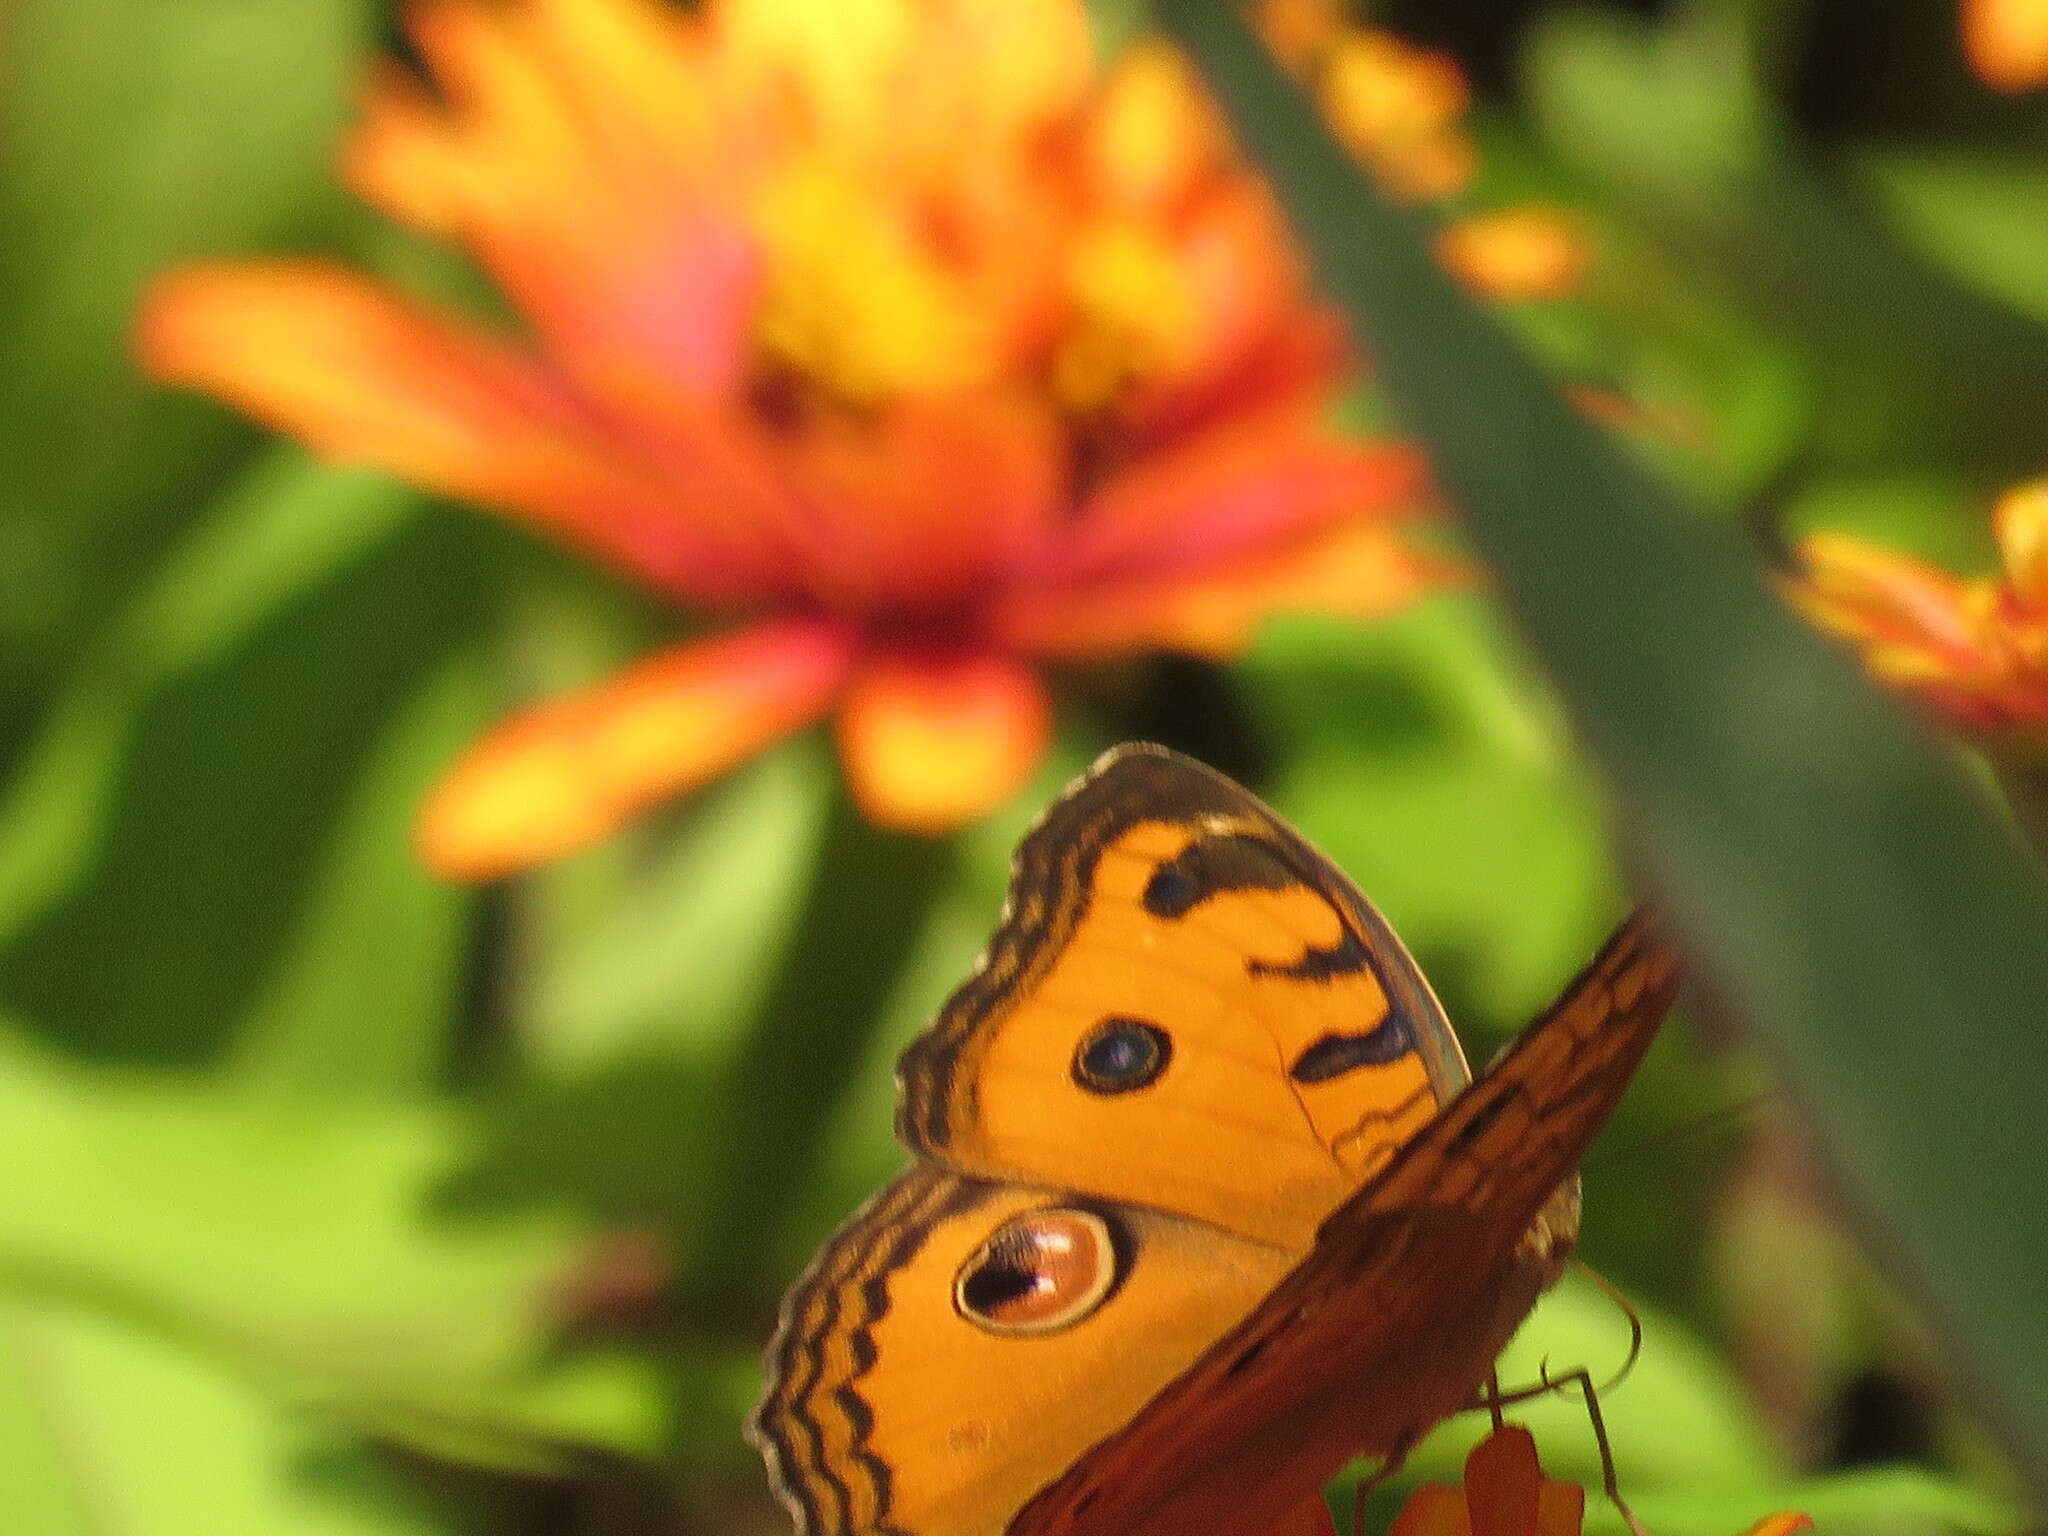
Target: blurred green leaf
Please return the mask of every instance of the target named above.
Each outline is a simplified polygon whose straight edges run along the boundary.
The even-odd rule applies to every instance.
[[[1983,291],[2048,323],[2048,260],[2043,259],[2043,209],[2048,207],[2048,166],[2041,155],[1936,146],[1874,148],[1857,156],[1852,166],[1861,184],[1869,188],[1915,244]],[[2048,464],[2048,445],[2039,456]]]
[[[707,1191],[745,1185],[747,1173],[714,1134],[710,1107],[785,955],[837,770],[823,742],[798,739],[770,752],[675,809],[627,829],[605,846],[521,881],[512,918],[522,940],[513,953],[512,1017],[524,1055],[512,1080],[485,1099],[488,1146],[459,1184],[466,1203],[540,1199],[566,1203],[606,1220],[658,1227],[687,1248]]]
[[[1774,1510],[1809,1512],[1831,1536],[2014,1536],[2022,1527],[2020,1513],[2007,1501],[1919,1467],[1897,1466],[1794,1479],[1756,1425],[1741,1388],[1725,1365],[1672,1319],[1642,1308],[1646,1348],[1625,1381],[1600,1394],[1621,1490],[1640,1518],[1660,1536],[1733,1536]],[[1509,1389],[1583,1366],[1598,1380],[1627,1354],[1628,1324],[1609,1298],[1575,1274],[1546,1295],[1500,1360],[1501,1381]],[[1573,1388],[1516,1406],[1509,1415],[1534,1433],[1547,1475],[1588,1488],[1586,1531],[1623,1533],[1628,1529],[1601,1494],[1603,1471],[1585,1406]],[[1491,1430],[1483,1414],[1450,1419],[1422,1443],[1406,1463],[1402,1484],[1458,1481],[1466,1454]],[[1381,1502],[1391,1510],[1401,1496],[1392,1493]]]
[[[735,1033],[758,1010],[775,965],[785,952],[836,770],[822,741],[789,742],[704,790],[673,815],[627,831],[614,845],[594,852],[604,865],[594,881],[582,858],[540,873],[525,896],[530,945],[519,1003],[519,1029],[536,1067],[551,1075],[615,1063],[630,1053],[662,1052],[707,1065],[723,1060]]]
[[[0,1529],[39,1536],[402,1536],[432,1536],[453,1528],[420,1494],[358,1444],[324,1442],[314,1426],[256,1391],[247,1382],[163,1339],[80,1309],[0,1296]]]
[[[1223,93],[1239,133],[1271,171],[1330,288],[1344,302],[1406,419],[1422,436],[1517,614],[1636,813],[1653,873],[1703,966],[1774,1052],[1865,1232],[1947,1335],[1983,1409],[2038,1490],[2048,1490],[2048,1334],[2038,1309],[2038,1255],[2013,1232],[2038,1229],[2044,1206],[2033,1127],[2048,1096],[2048,1060],[2035,1048],[2048,980],[2048,895],[2038,869],[1972,793],[1961,772],[1775,600],[1749,559],[1568,408],[1506,337],[1432,264],[1417,220],[1393,210],[1329,140],[1302,99],[1226,7],[1179,0],[1166,13]]]
[[[0,1287],[26,1299],[92,1311],[164,1337],[254,1384],[282,1404],[317,1404],[356,1426],[510,1465],[547,1464],[561,1446],[652,1447],[656,1411],[647,1367],[624,1359],[552,1358],[555,1291],[581,1255],[588,1234],[576,1223],[535,1213],[468,1219],[436,1214],[435,1193],[467,1156],[474,1138],[452,1115],[423,1108],[324,1105],[54,1066],[12,1047],[0,1080],[0,1160],[20,1173],[0,1186]]]
[[[0,376],[11,381],[0,413],[0,564],[12,574],[0,623],[0,708],[90,630],[125,594],[194,497],[209,488],[242,435],[219,410],[146,387],[128,363],[128,333],[137,296],[149,275],[190,255],[248,251],[306,228],[336,197],[328,156],[379,8],[362,0],[22,0],[9,7],[0,85],[7,107],[0,153]]]
[[[898,978],[947,882],[953,859],[952,842],[885,832],[868,825],[837,778],[792,939],[755,1019],[706,1103],[703,1133],[721,1153],[728,1178],[696,1191],[696,1210],[686,1218],[689,1249],[684,1286],[691,1311],[702,1318],[729,1320],[761,1317],[763,1301],[782,1289],[775,1259],[815,1172],[844,1083],[867,1054]]]
[[[308,882],[301,912],[235,1035],[230,1058],[239,1077],[300,1093],[341,1094],[411,1089],[434,1082],[446,1068],[449,1045],[463,1008],[470,947],[470,897],[431,877],[421,864],[409,836],[422,789],[444,771],[454,752],[483,729],[495,705],[495,690],[478,654],[463,649],[429,673],[370,751]]]
[[[278,449],[261,461],[188,537],[147,588],[80,661],[62,701],[0,803],[0,945],[6,945],[81,878],[105,830],[113,788],[146,706],[156,690],[219,662],[307,592],[389,539],[418,512],[419,498],[381,476],[331,471],[292,449]]]
[[[1688,0],[1654,24],[1612,8],[1576,5],[1545,11],[1531,33],[1525,64],[1532,110],[1557,152],[1612,192],[1616,205],[1686,254],[1681,270],[1732,283],[1781,338],[1796,338],[1811,355],[1825,408],[1814,418],[1814,452],[1858,465],[1964,461],[1991,478],[2016,478],[2039,467],[2039,401],[2048,395],[2048,327],[1974,290],[1897,240],[1841,179],[1825,174],[1797,142],[1759,80],[1759,28],[1769,28],[1771,9],[1736,0]]]
[[[1659,1489],[1758,1488],[1783,1480],[1785,1469],[1757,1426],[1738,1384],[1724,1365],[1672,1319],[1642,1307],[1645,1349],[1625,1381],[1600,1395],[1619,1474],[1630,1496]],[[1629,1346],[1629,1323],[1610,1298],[1581,1276],[1572,1273],[1541,1300],[1498,1363],[1502,1385],[1509,1390],[1537,1383],[1546,1367],[1554,1375],[1584,1367],[1599,1384],[1623,1361]],[[1515,1406],[1511,1416],[1534,1432],[1550,1476],[1599,1486],[1600,1464],[1585,1407],[1573,1389]],[[1407,1466],[1417,1479],[1455,1480],[1465,1456],[1492,1428],[1483,1413],[1448,1420],[1419,1447]]]
[[[476,580],[498,534],[475,519],[414,519],[417,497],[375,479],[322,469],[289,452],[266,462],[193,532],[151,586],[92,650],[0,811],[0,993],[41,1028],[86,1053],[160,1061],[210,1061],[233,1049],[247,1019],[263,1038],[247,1047],[263,1076],[358,1089],[405,1087],[445,1067],[466,956],[467,894],[433,884],[412,864],[404,836],[414,805],[492,710],[473,650],[492,616],[488,585]],[[386,925],[381,936],[358,922],[367,913]],[[349,1063],[345,1079],[323,1075],[337,1060]],[[388,971],[401,957],[409,962],[400,983]]]
[[[1767,1513],[1791,1509],[1809,1514],[1825,1536],[2017,1536],[2027,1528],[2023,1512],[2007,1501],[1914,1466],[1886,1466],[1773,1484],[1645,1493],[1640,1499],[1623,1490],[1639,1519],[1662,1536],[1725,1536],[1748,1529]],[[1588,1494],[1585,1530],[1589,1536],[1626,1536],[1630,1528],[1597,1491]]]

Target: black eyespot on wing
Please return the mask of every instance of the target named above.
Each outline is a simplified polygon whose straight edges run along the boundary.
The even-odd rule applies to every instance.
[[[1302,1083],[1322,1083],[1364,1066],[1386,1066],[1417,1049],[1413,1031],[1405,1016],[1391,1012],[1379,1025],[1369,1031],[1353,1034],[1327,1033],[1302,1051],[1290,1068],[1290,1076]]]
[[[1172,860],[1157,867],[1147,884],[1143,896],[1144,905],[1152,915],[1167,918],[1177,918],[1185,915],[1202,897],[1201,889],[1193,877]]]
[[[1147,1087],[1161,1076],[1171,1060],[1172,1044],[1168,1033],[1150,1021],[1113,1014],[1100,1021],[1077,1044],[1071,1071],[1074,1081],[1085,1090],[1100,1095],[1122,1094]]]
[[[1156,868],[1142,895],[1145,907],[1153,916],[1177,920],[1211,897],[1227,891],[1247,889],[1285,889],[1301,883],[1301,878],[1281,847],[1266,837],[1245,833],[1227,833],[1199,838]]]
[[[960,1278],[959,1296],[963,1309],[976,1315],[1000,1315],[1031,1298],[1043,1285],[1028,1238],[1013,1230],[991,1244],[979,1263]]]

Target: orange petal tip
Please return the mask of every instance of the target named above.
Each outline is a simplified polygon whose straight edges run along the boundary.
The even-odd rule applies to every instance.
[[[1042,759],[1050,733],[1051,708],[1042,683],[1030,667],[1005,657],[986,654],[935,656],[884,653],[865,660],[849,685],[838,718],[839,743],[852,798],[870,820],[890,829],[934,836],[976,821],[1000,807],[1024,787]]]
[[[1469,1507],[1462,1489],[1439,1484],[1426,1484],[1415,1489],[1410,1495],[1389,1531],[1387,1536],[1470,1536],[1471,1522]]]
[[[589,847],[653,804],[700,785],[824,713],[851,660],[851,637],[827,625],[795,621],[769,624],[658,654],[584,695],[535,707],[499,727],[463,757],[430,796],[415,827],[415,842],[423,861],[441,878],[467,883],[501,877]]]
[[[1772,1515],[1757,1523],[1746,1532],[1744,1536],[1791,1536],[1795,1532],[1815,1530],[1814,1521],[1805,1514],[1793,1512],[1780,1512]]]
[[[2048,0],[1964,0],[1962,11],[1962,38],[1965,57],[1978,78],[1995,90],[2015,94],[2048,85]]]
[[[1481,295],[1507,302],[1560,299],[1577,290],[1591,252],[1576,220],[1557,209],[1520,206],[1473,216],[1450,225],[1437,237],[1438,256],[1458,278]]]

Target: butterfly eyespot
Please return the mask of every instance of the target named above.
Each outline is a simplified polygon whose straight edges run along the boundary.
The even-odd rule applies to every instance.
[[[1012,1334],[1048,1333],[1069,1327],[1092,1313],[1109,1294],[1119,1274],[1119,1254],[1108,1223],[1097,1213],[1057,1207],[1017,1217],[999,1229],[961,1267],[954,1284],[955,1307],[963,1317],[992,1332]]]
[[[1071,1075],[1084,1090],[1101,1095],[1119,1094],[1146,1087],[1158,1079],[1166,1069],[1172,1054],[1171,1039],[1164,1030],[1147,1021],[1123,1016],[1111,1016],[1102,1020],[1083,1037],[1076,1049]]]

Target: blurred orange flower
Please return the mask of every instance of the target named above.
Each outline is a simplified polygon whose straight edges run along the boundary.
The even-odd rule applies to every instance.
[[[1330,408],[1357,377],[1336,318],[1312,299],[1273,198],[1241,160],[1182,59],[1152,42],[1098,67],[1080,0],[714,0],[687,13],[643,0],[431,0],[408,13],[427,81],[389,64],[373,77],[344,164],[353,188],[400,221],[467,247],[525,323],[516,337],[438,314],[333,263],[305,260],[199,266],[162,278],[145,302],[138,349],[151,374],[217,394],[312,446],[513,515],[689,608],[741,617],[741,627],[655,655],[584,695],[529,708],[470,749],[429,799],[417,835],[431,866],[453,878],[492,878],[590,845],[645,810],[833,711],[850,789],[871,820],[938,832],[1005,802],[1037,767],[1050,727],[1039,663],[1169,649],[1225,655],[1276,609],[1382,613],[1443,574],[1397,527],[1419,504],[1423,468],[1411,447],[1336,432]],[[1318,79],[1352,146],[1411,190],[1447,191],[1470,173],[1461,82],[1447,62],[1337,22],[1327,5],[1295,4]]]
[[[2013,489],[1994,508],[1993,525],[2004,569],[1997,575],[1964,580],[1926,562],[1841,535],[1813,535],[1800,546],[1805,570],[1791,588],[1796,603],[1823,628],[1853,641],[1874,678],[1925,700],[1956,724],[1979,733],[2048,725],[2048,479]]]
[[[1425,1483],[1410,1495],[1388,1536],[1472,1536],[1475,1531],[1488,1536],[1579,1536],[1586,1498],[1583,1488],[1543,1477],[1532,1434],[1517,1425],[1498,1428],[1469,1453],[1461,1487]]]
[[[1994,89],[2016,93],[2048,85],[2048,0],[1962,0],[1962,39],[1966,59],[1979,78]]]
[[[1532,1435],[1517,1425],[1496,1429],[1469,1454],[1461,1487],[1427,1484],[1415,1489],[1392,1526],[1388,1536],[1581,1536],[1586,1490],[1543,1476]],[[1750,1529],[1745,1536],[1788,1536],[1813,1527],[1809,1517],[1791,1512],[1769,1516]]]

